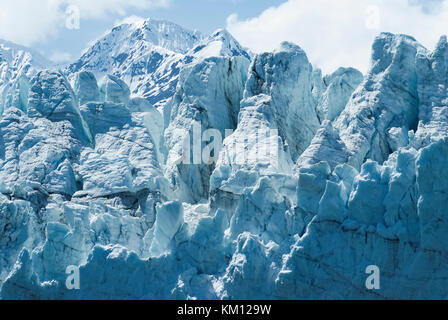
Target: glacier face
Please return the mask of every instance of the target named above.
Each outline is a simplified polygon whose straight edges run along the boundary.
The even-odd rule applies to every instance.
[[[245,57],[235,56],[237,57],[210,57],[188,66],[181,72],[179,84],[174,97],[166,109],[169,113],[169,123],[165,132],[165,140],[167,151],[166,171],[179,198],[188,201],[197,201],[208,198],[210,176],[213,169],[213,164],[203,160],[202,149],[207,141],[203,141],[205,131],[209,129],[216,130],[222,138],[226,135],[226,130],[236,128],[240,105],[243,94],[243,88],[246,81],[249,62]],[[199,140],[199,161],[195,161],[196,150],[185,150],[184,146],[190,143],[190,139]]]
[[[225,29],[206,37],[167,22],[148,20],[116,27],[74,63],[62,71],[47,69],[22,48],[13,60],[0,50],[0,86],[3,90],[0,129],[0,299],[416,299],[447,299],[447,239],[448,149],[448,43],[443,36],[434,51],[427,50],[411,37],[382,33],[373,43],[371,68],[365,76],[353,68],[341,68],[326,77],[310,63],[303,49],[286,41],[275,51],[252,56]],[[381,289],[368,290],[366,268],[373,265],[381,270]],[[78,271],[79,288],[72,288],[69,282],[72,268]],[[23,72],[13,66],[24,55]]]
[[[50,67],[53,64],[39,54],[28,48],[6,41],[0,40],[0,112],[12,105],[19,108],[25,110],[28,98],[29,83],[29,79],[40,70]]]

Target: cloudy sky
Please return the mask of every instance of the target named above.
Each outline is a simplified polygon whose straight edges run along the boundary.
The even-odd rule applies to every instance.
[[[411,34],[429,48],[433,47],[441,35],[448,32],[448,1],[442,0],[260,0],[37,0],[0,0],[0,38],[31,47],[57,62],[61,62],[77,58],[92,40],[96,39],[119,22],[129,16],[136,16],[170,20],[191,29],[197,29],[207,34],[218,28],[226,27],[242,44],[255,52],[260,52],[273,49],[283,40],[295,42],[307,52],[312,63],[331,73],[339,66],[354,66],[364,72],[368,69],[370,46],[375,36],[381,31]],[[79,25],[76,18],[79,13]]]

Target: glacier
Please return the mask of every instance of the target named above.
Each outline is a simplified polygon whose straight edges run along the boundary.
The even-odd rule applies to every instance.
[[[354,68],[340,68],[328,76],[310,62],[304,50],[294,43],[284,42],[272,52],[253,54],[244,48],[224,29],[205,36],[169,22],[151,19],[117,26],[87,50],[78,61],[59,69],[29,49],[0,41],[0,299],[434,299],[448,299],[447,209],[448,176],[448,41],[444,35],[433,51],[425,48],[410,36],[386,33],[379,34],[373,44],[370,70],[364,75]],[[376,265],[381,272],[381,289],[373,290],[366,287],[367,267]],[[79,289],[66,285],[73,267],[79,271]]]

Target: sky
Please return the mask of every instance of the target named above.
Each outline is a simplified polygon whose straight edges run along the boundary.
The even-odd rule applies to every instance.
[[[410,34],[428,48],[433,48],[441,35],[448,33],[448,0],[249,0],[38,0],[0,0],[0,38],[33,48],[54,61],[60,63],[72,61],[79,57],[82,51],[106,32],[129,16],[169,20],[192,30],[196,29],[207,34],[219,28],[227,28],[243,45],[256,53],[274,50],[281,41],[291,41],[302,47],[313,64],[323,69],[324,73],[330,73],[340,66],[357,68],[364,72],[368,70],[371,45],[376,35],[383,31]]]

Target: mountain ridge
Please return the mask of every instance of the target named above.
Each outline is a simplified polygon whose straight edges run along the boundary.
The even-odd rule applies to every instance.
[[[79,60],[65,69],[69,75],[82,70],[94,72],[99,78],[106,73],[110,73],[123,79],[129,84],[133,95],[144,97],[151,103],[160,106],[166,103],[169,98],[173,95],[177,85],[179,73],[183,66],[198,58],[202,58],[199,51],[194,53],[195,46],[200,45],[207,47],[212,39],[216,40],[214,44],[222,43],[222,50],[214,51],[212,55],[230,56],[235,55],[248,55],[230,34],[223,32],[219,39],[213,39],[214,35],[206,37],[199,33],[187,30],[174,23],[149,19],[128,24],[126,23],[115,27],[86,51]],[[102,56],[101,52],[107,54]]]

